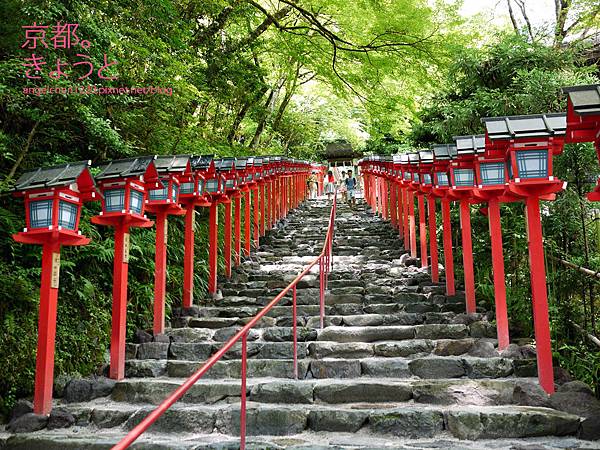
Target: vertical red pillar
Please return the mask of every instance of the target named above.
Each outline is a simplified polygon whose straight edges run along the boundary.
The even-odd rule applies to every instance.
[[[154,307],[153,333],[156,334],[164,334],[165,297],[166,289],[166,277],[168,222],[167,214],[159,210],[156,214],[155,265]]]
[[[236,196],[234,202],[235,200],[234,209],[234,231],[235,253],[235,265],[239,266],[241,262],[241,254],[242,250],[241,241],[241,196]]]
[[[404,241],[404,246],[405,250],[409,250],[410,246],[410,241],[409,218],[409,211],[408,202],[409,198],[408,189],[404,188],[406,189],[402,189],[403,205],[403,219]]]
[[[428,267],[427,242],[427,225],[425,212],[425,208],[424,195],[419,193],[417,195],[419,215],[419,233],[420,245],[421,267],[424,268]]]
[[[48,415],[52,408],[52,403],[55,343],[58,289],[58,273],[60,265],[60,244],[50,242],[43,245],[42,250],[42,266],[38,328],[34,400],[34,414]],[[53,270],[56,272],[53,278]]]
[[[252,191],[253,215],[253,238],[256,249],[259,245],[259,211],[260,207],[259,200],[259,187]]]
[[[127,296],[128,269],[129,249],[129,229],[127,225],[121,224],[115,226],[115,241],[113,277],[112,331],[111,335],[110,358],[110,365],[109,374],[112,379],[120,380],[124,378],[125,356],[126,330]]]
[[[507,309],[503,249],[502,248],[502,235],[500,217],[500,206],[497,198],[493,198],[488,201],[488,215],[490,234],[493,271],[495,300],[497,331],[498,349],[503,350],[507,348],[509,344],[509,334]]]
[[[246,257],[250,255],[251,239],[251,220],[250,216],[251,200],[250,202],[251,190],[245,192],[244,207],[244,235],[245,253]]]
[[[227,278],[231,277],[232,249],[232,240],[231,201],[229,200],[224,203],[225,210],[224,213],[225,217],[224,224],[224,250],[225,270],[225,274]]]
[[[408,190],[408,198],[409,208],[408,212],[409,218],[410,247],[410,253],[412,257],[417,257],[417,249],[416,226],[415,220],[414,199],[414,191]]]
[[[209,267],[208,290],[209,294],[214,294],[217,290],[217,274],[218,252],[218,206],[217,202],[211,202],[209,209]]]
[[[541,387],[549,394],[554,393],[554,382],[552,358],[552,354],[546,281],[545,260],[542,237],[542,227],[539,206],[539,198],[534,196],[526,198],[526,211],[528,243],[533,310],[533,314],[537,356],[538,376]]]
[[[441,202],[442,213],[443,233],[444,263],[445,267],[446,295],[453,296],[456,294],[454,276],[454,268],[451,225],[450,208],[450,200],[442,197]]]
[[[390,182],[390,217],[392,225],[395,229],[397,226],[397,205],[396,190],[396,186],[394,182]]]
[[[464,276],[466,304],[466,311],[468,314],[476,312],[474,277],[473,257],[472,252],[471,224],[469,200],[463,199],[459,201],[460,207],[461,231],[463,256]]]
[[[429,239],[431,259],[431,276],[432,282],[437,283],[439,282],[439,265],[438,256],[437,235],[436,212],[436,201],[434,195],[429,195],[427,200],[428,210],[429,232]]]
[[[267,190],[267,186],[268,182],[262,184],[261,190],[260,203],[261,214],[260,217],[260,230],[259,232],[260,236],[265,236],[266,209],[267,205],[266,206],[267,200],[266,196]]]
[[[195,208],[193,204],[188,204],[186,208],[184,240],[184,272],[183,295],[183,308],[191,308],[193,301],[193,287],[194,265],[194,234],[195,212]]]

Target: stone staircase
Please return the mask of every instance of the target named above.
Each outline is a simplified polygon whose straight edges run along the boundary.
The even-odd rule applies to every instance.
[[[327,289],[325,329],[319,329],[319,278],[315,271],[298,285],[298,336],[299,380],[293,380],[291,296],[282,300],[251,332],[248,339],[248,377],[247,448],[257,449],[380,449],[423,449],[430,448],[459,449],[509,448],[520,449],[572,448],[600,448],[600,443],[578,439],[583,423],[581,417],[557,410],[537,385],[534,348],[513,345],[501,354],[495,349],[495,328],[486,312],[464,315],[464,297],[445,297],[443,285],[431,284],[429,275],[403,249],[395,231],[360,205],[353,210],[340,204],[336,224],[334,269]],[[65,389],[64,398],[55,400],[55,411],[72,415],[73,426],[29,433],[0,432],[0,449],[109,449],[200,365],[297,275],[321,250],[330,207],[320,199],[303,205],[263,239],[259,251],[235,270],[231,280],[222,280],[222,297],[185,311],[176,309],[166,336],[154,338],[138,332],[137,343],[129,343],[125,380],[110,385],[110,396],[77,396],[73,381]],[[157,449],[239,449],[240,349],[239,344],[130,448]]]

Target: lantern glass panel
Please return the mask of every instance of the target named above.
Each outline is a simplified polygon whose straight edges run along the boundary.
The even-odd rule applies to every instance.
[[[155,189],[149,190],[149,199],[152,200],[166,200],[168,195],[168,184],[166,184],[164,188],[160,189]]]
[[[411,179],[411,174],[409,172],[405,172],[404,175],[404,180],[410,181]]]
[[[437,181],[437,185],[442,186],[449,186],[449,182],[448,175],[446,172],[437,172],[436,175]]]
[[[185,182],[180,184],[180,193],[183,194],[193,194],[194,190],[194,183],[192,182]]]
[[[144,197],[143,193],[134,189],[131,189],[130,194],[130,198],[129,207],[130,211],[137,214],[141,214],[142,212],[143,201]]]
[[[72,203],[64,201],[59,201],[59,210],[58,225],[66,229],[75,230],[77,216],[78,210],[78,206]]]
[[[225,186],[227,189],[231,189],[235,188],[235,179],[227,179],[225,185]]]
[[[423,174],[423,183],[427,185],[431,185],[431,175],[429,174]]]
[[[176,203],[178,199],[179,190],[179,186],[173,182],[172,187],[171,199],[173,203]]]
[[[544,178],[548,177],[548,150],[524,150],[522,151],[516,151],[516,157],[518,173],[519,178]]]
[[[31,228],[46,228],[52,226],[52,216],[53,200],[38,200],[29,203],[30,223]]]
[[[125,209],[125,189],[111,189],[104,191],[105,203],[105,211],[110,212],[121,211]]]
[[[503,185],[505,182],[505,164],[501,162],[490,162],[488,163],[481,163],[480,168],[481,180],[483,185]]]
[[[454,178],[455,186],[474,186],[474,173],[473,169],[454,169]]]
[[[252,174],[248,174],[246,177],[246,182],[251,182],[253,178]]]
[[[197,189],[199,194],[203,194],[204,192],[204,180],[200,179],[197,182]]]
[[[418,183],[419,181],[419,174],[415,173],[413,173],[412,178],[413,182],[414,182]]]
[[[219,183],[217,179],[210,179],[206,181],[205,188],[207,193],[217,193],[218,191],[218,187]]]

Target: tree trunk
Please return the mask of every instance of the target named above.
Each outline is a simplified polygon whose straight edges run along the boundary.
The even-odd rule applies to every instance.
[[[264,106],[265,111],[261,116],[254,135],[249,147],[252,148],[257,148],[259,145],[261,136],[266,126],[266,123],[269,115],[267,109],[273,97],[275,90],[271,89]]]
[[[247,112],[251,105],[251,101],[245,101],[242,106],[237,113],[232,125],[229,133],[227,137],[227,143],[232,144],[235,139],[238,129]]]
[[[15,174],[28,152],[30,148],[33,138],[40,123],[40,119],[34,123],[34,124],[31,130],[28,135],[25,146],[15,161],[11,169],[8,174],[6,179],[11,180]]]

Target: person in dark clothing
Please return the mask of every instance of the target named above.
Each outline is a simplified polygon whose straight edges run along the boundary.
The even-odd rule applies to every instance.
[[[353,171],[348,169],[347,175],[348,175],[344,182],[347,189],[347,199],[351,206],[355,206],[356,202],[355,192],[357,184],[357,180],[353,175]]]

